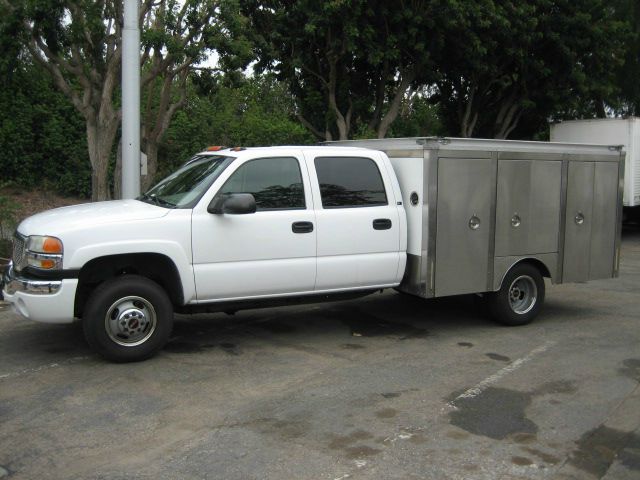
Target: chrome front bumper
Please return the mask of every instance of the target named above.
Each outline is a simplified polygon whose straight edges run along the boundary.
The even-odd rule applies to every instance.
[[[26,278],[18,276],[13,269],[13,264],[11,261],[3,272],[0,290],[7,295],[13,295],[17,292],[22,292],[34,295],[48,295],[57,293],[60,289],[62,284],[62,280],[39,280],[31,278]]]
[[[78,282],[77,278],[54,280],[27,278],[17,275],[11,263],[3,273],[0,288],[4,300],[10,304],[16,313],[28,319],[40,322],[51,323],[71,323],[74,319],[74,305]]]

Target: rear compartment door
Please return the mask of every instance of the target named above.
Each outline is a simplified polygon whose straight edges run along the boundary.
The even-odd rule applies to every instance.
[[[618,164],[614,162],[589,162],[571,161],[568,167],[567,200],[563,270],[563,282],[578,282],[602,278],[609,278],[613,276],[614,266],[618,178]]]

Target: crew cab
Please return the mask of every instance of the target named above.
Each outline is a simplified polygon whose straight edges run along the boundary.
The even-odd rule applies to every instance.
[[[87,343],[96,351],[112,361],[138,361],[152,356],[168,342],[175,312],[228,312],[242,309],[359,296],[392,287],[424,298],[473,292],[484,296],[495,319],[514,326],[530,322],[543,306],[545,276],[555,283],[617,276],[619,256],[619,171],[624,153],[603,147],[584,148],[526,142],[470,142],[453,139],[405,139],[355,146],[334,145],[223,149],[202,152],[137,199],[90,203],[46,211],[24,220],[15,231],[13,261],[3,275],[3,296],[21,316],[40,322],[65,323],[81,319]],[[598,177],[604,186],[597,200],[576,198],[590,206],[573,205],[574,183],[585,177],[580,165],[589,166],[586,182]],[[585,221],[591,248],[580,262],[575,257],[584,244]],[[591,220],[592,213],[600,219],[596,226]],[[506,182],[521,182],[511,189]]]

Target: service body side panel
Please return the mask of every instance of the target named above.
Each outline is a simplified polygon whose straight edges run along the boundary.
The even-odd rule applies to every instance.
[[[423,197],[423,168],[424,162],[421,149],[419,157],[390,157],[391,164],[401,187],[402,195],[402,202],[406,213],[407,223],[407,254],[420,256],[422,253],[422,231],[423,219],[421,207],[425,199]],[[412,201],[412,195],[415,200],[415,205]]]
[[[426,296],[424,276],[426,271],[427,245],[424,234],[425,230],[424,225],[428,224],[427,210],[427,200],[424,196],[425,192],[423,180],[424,176],[424,167],[423,148],[413,150],[394,152],[387,152],[396,177],[400,185],[402,203],[406,218],[407,227],[406,266],[400,277],[402,281],[400,289],[406,292],[422,296]]]

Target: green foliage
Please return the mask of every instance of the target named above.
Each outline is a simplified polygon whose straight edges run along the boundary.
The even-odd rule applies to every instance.
[[[281,0],[167,0],[155,3],[142,32],[143,51],[148,55],[143,74],[149,74],[169,54],[174,68],[190,56],[198,62],[210,48],[219,52],[219,67],[228,73],[214,75],[205,70],[189,71],[187,100],[183,110],[178,110],[158,146],[158,174],[162,176],[210,144],[237,145],[309,144],[327,133],[338,139],[340,115],[348,120],[347,135],[358,139],[375,137],[397,91],[405,95],[386,136],[471,135],[475,136],[546,139],[549,119],[601,116],[605,114],[640,115],[640,8],[638,0],[537,0],[480,0],[473,2],[430,0],[397,3],[359,0],[303,1]],[[89,97],[92,111],[98,112],[101,96],[100,81],[108,70],[106,44],[113,39],[105,25],[121,15],[116,1],[20,0],[0,3],[0,157],[0,179],[26,188],[46,185],[65,195],[90,196],[91,173],[86,136],[86,119],[54,85],[49,72],[28,55],[24,18],[31,18],[34,31],[58,57],[67,60],[99,85]],[[146,135],[172,103],[180,103],[180,80],[174,79],[165,103],[160,92],[166,77],[149,79],[143,90],[144,124]],[[83,77],[62,69],[70,89],[83,99]],[[274,72],[246,78],[241,71],[253,54],[258,55],[255,72]],[[194,43],[182,42],[208,12],[211,16]],[[118,87],[108,97],[115,116],[120,107]],[[412,80],[404,93],[398,81],[408,75]],[[0,204],[0,215],[12,209]],[[298,118],[305,118],[310,129],[303,127]]]
[[[439,93],[433,100],[439,103],[448,129],[463,135],[531,138],[540,123],[557,114],[570,116],[579,109],[603,113],[603,100],[615,90],[614,72],[623,55],[623,40],[628,33],[625,24],[615,19],[609,2],[602,0],[535,0],[524,2],[509,0],[483,0],[468,4],[459,26],[445,33],[448,41],[438,62],[440,74],[437,84]]]
[[[271,70],[290,85],[295,98],[298,113],[307,120],[307,125],[319,138],[329,134],[332,138],[380,131],[384,116],[394,112],[393,99],[404,94],[410,84],[427,84],[436,79],[434,60],[445,43],[440,30],[458,10],[468,8],[455,2],[437,1],[398,2],[355,0],[331,1],[243,0],[243,11],[250,19],[258,62],[256,66],[258,71]]]
[[[615,70],[617,90],[605,100],[613,107],[617,114],[640,116],[640,2],[636,0],[613,0],[616,18],[627,23],[629,27],[629,33],[623,37],[625,48],[624,63]]]
[[[0,193],[0,257],[7,258],[9,255],[5,248],[2,248],[7,246],[1,242],[9,239],[15,228],[17,218],[16,217],[19,205],[9,197]],[[9,186],[10,182],[2,181],[4,182],[0,182],[0,192]]]
[[[393,111],[393,99],[397,91],[409,88],[399,83],[400,78],[411,78],[411,88],[437,87],[433,102],[437,104],[446,129],[451,134],[496,137],[530,137],[549,116],[574,115],[581,112],[604,115],[604,102],[617,91],[614,73],[624,57],[624,43],[630,44],[627,25],[620,19],[627,14],[618,12],[605,0],[479,0],[475,2],[457,2],[438,0],[393,3],[380,1],[349,0],[339,1],[242,0],[244,11],[251,20],[258,59],[257,68],[272,70],[291,85],[298,111],[318,137],[328,130],[333,138],[349,129],[357,136],[385,132],[379,127],[385,114]],[[623,4],[637,16],[638,0],[616,0],[614,4]],[[627,75],[628,91],[639,88],[636,76]],[[639,64],[636,50],[634,65]]]
[[[165,174],[174,169],[195,153],[211,145],[242,146],[257,146],[291,144],[306,144],[313,143],[314,139],[293,117],[293,102],[285,86],[270,75],[240,79],[236,76],[212,76],[206,73],[195,78],[190,87],[189,101],[185,109],[177,113],[160,146],[159,159],[161,174]]]
[[[0,166],[3,180],[10,180],[19,185],[26,187],[40,186],[45,182],[61,194],[86,197],[90,195],[90,180],[91,172],[87,151],[84,122],[67,99],[54,88],[48,76],[39,67],[20,59],[14,65],[10,71],[6,69],[0,73],[4,86],[0,91]]]
[[[418,95],[411,99],[411,101],[407,101],[397,120],[392,124],[389,136],[397,138],[404,137],[446,136],[447,133],[442,123],[438,106],[432,104],[425,95]]]

